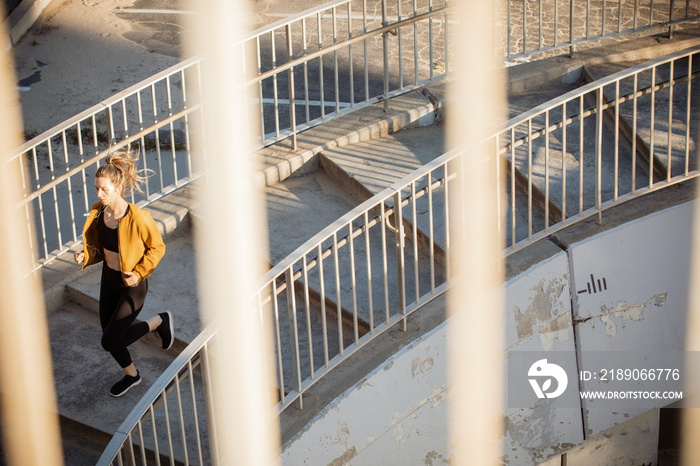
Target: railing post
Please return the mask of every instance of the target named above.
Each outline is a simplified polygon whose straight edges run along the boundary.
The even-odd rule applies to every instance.
[[[399,310],[403,318],[400,328],[402,331],[406,331],[407,327],[406,317],[405,319],[406,311],[405,284],[405,262],[404,251],[405,243],[401,201],[401,191],[399,190],[394,195],[394,211],[395,227],[396,249],[397,273]]]
[[[668,21],[669,25],[669,31],[668,33],[669,39],[673,39],[673,18],[674,6],[675,0],[670,0],[669,13]]]
[[[290,340],[292,363],[292,370],[293,378],[297,385],[299,396],[297,400],[297,408],[303,409],[302,389],[300,365],[299,342],[296,311],[293,270],[291,266],[285,271],[285,278],[286,284],[288,313]]]
[[[602,150],[603,144],[602,140],[603,134],[603,88],[601,87],[597,89],[596,100],[596,131],[595,154],[595,199],[597,214],[597,223],[602,224],[602,192]]]
[[[293,67],[288,70],[288,84],[289,106],[290,125],[292,144],[292,149],[297,150],[296,116],[295,111],[295,88]],[[285,29],[287,50],[287,60],[290,61],[293,59],[293,49],[292,40],[291,25],[287,24]]]
[[[574,44],[573,46],[574,40],[574,0],[570,0],[570,34],[569,43],[571,44],[569,48],[569,54],[570,58],[573,58],[574,52]]]
[[[389,61],[388,38],[389,32],[383,32],[383,51],[384,73],[383,82],[384,80],[384,95],[383,108],[384,112],[388,112],[389,108],[388,98],[389,92],[389,66],[388,59]],[[388,25],[386,0],[382,0],[382,24],[384,27]]]

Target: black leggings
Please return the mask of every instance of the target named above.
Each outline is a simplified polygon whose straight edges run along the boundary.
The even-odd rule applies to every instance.
[[[125,368],[132,364],[132,359],[127,347],[145,335],[150,331],[147,322],[134,323],[143,306],[148,289],[148,280],[141,281],[136,287],[129,287],[123,283],[120,271],[116,271],[108,267],[105,262],[102,271],[99,307],[100,320],[103,331],[101,343],[103,348],[111,354],[121,367]]]

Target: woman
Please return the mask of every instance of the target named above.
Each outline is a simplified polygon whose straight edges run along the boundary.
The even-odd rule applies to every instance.
[[[75,253],[75,261],[85,267],[103,261],[100,291],[99,312],[103,335],[101,343],[104,349],[111,353],[126,375],[110,389],[110,394],[115,397],[123,396],[128,390],[141,382],[141,377],[132,360],[127,347],[151,331],[156,330],[162,340],[162,347],[167,350],[172,346],[174,339],[173,316],[168,310],[143,322],[134,323],[143,306],[148,288],[148,279],[165,253],[165,246],[155,223],[150,214],[125,200],[133,188],[141,192],[141,185],[146,179],[136,171],[137,156],[127,152],[117,152],[105,158],[106,164],[99,167],[95,175],[95,188],[99,201],[92,206],[83,229],[83,251]]]

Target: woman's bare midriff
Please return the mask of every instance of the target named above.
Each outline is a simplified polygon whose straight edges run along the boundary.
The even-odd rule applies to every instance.
[[[120,271],[120,266],[119,253],[105,249],[103,249],[105,256],[105,261],[108,267],[116,271]]]

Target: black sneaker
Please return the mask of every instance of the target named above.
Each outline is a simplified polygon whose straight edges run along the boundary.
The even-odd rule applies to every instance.
[[[137,370],[137,375],[133,376],[125,375],[120,381],[113,385],[110,391],[110,395],[114,397],[119,397],[123,395],[129,391],[133,387],[141,383],[141,379],[140,375]]]
[[[173,316],[171,312],[167,311],[158,315],[162,318],[162,323],[157,327],[156,331],[160,336],[162,340],[162,347],[165,351],[172,347],[174,340],[174,329]]]

